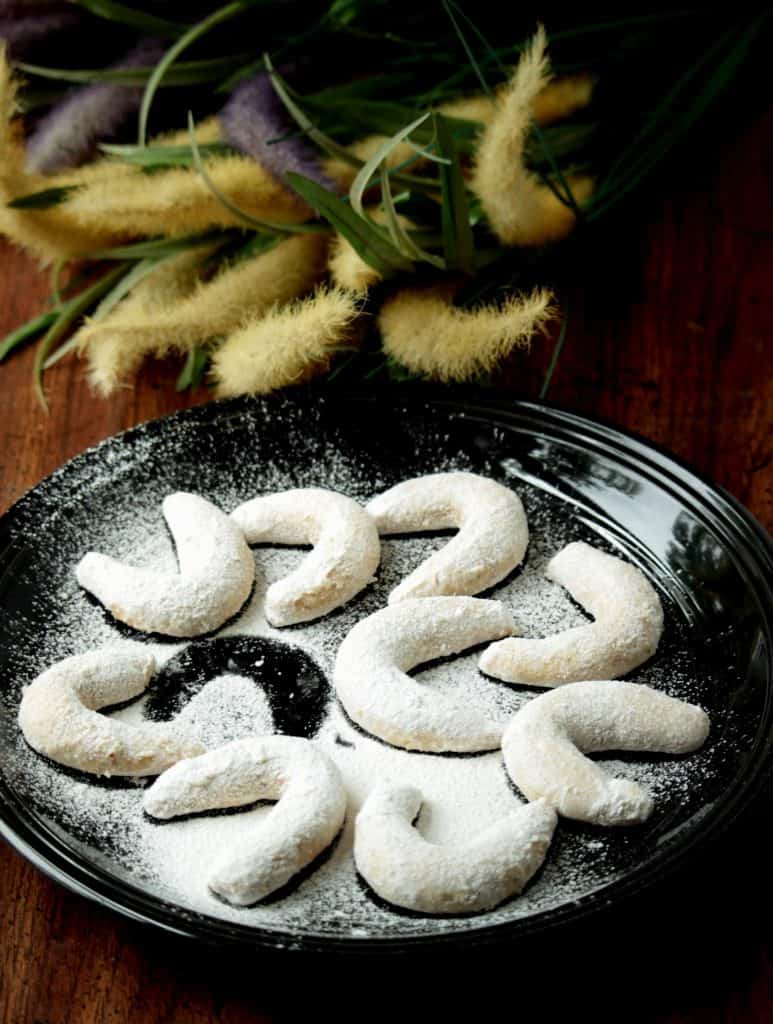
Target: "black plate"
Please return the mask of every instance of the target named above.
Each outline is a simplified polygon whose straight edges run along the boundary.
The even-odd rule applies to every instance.
[[[617,906],[691,864],[769,788],[773,756],[773,664],[771,637],[772,544],[756,522],[733,500],[652,446],[601,424],[532,403],[481,406],[312,394],[297,399],[241,400],[207,405],[138,427],[78,456],[22,498],[0,521],[0,832],[33,864],[69,888],[133,918],[196,939],[308,950],[382,952],[512,940],[596,917],[605,907]],[[516,483],[521,492],[551,504],[571,527],[570,533],[619,550],[645,570],[662,592],[669,625],[659,659],[680,664],[671,692],[699,700],[712,714],[712,731],[697,780],[659,802],[662,808],[642,830],[621,831],[608,867],[571,899],[540,905],[513,919],[463,918],[450,928],[427,926],[417,933],[407,918],[381,934],[360,935],[309,928],[257,928],[191,911],[168,901],[113,868],[108,848],[91,855],[83,843],[95,838],[76,834],[25,783],[16,717],[20,688],[51,660],[80,649],[77,636],[67,633],[59,585],[78,555],[94,543],[94,522],[104,530],[124,512],[128,494],[159,496],[177,488],[239,499],[277,480],[340,484],[342,464],[360,497],[406,477],[457,464]],[[570,856],[573,845],[586,841],[583,830],[563,824],[558,856]]]

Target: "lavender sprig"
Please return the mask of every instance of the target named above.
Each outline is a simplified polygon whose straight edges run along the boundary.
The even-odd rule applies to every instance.
[[[38,123],[27,142],[27,160],[29,169],[42,173],[50,173],[83,164],[95,155],[99,143],[114,138],[121,127],[138,112],[144,88],[106,82],[102,82],[78,88],[51,109]],[[164,53],[164,44],[158,40],[150,38],[141,41],[113,66],[122,68],[153,66]]]
[[[47,5],[39,5],[42,9],[35,12],[34,5],[22,6],[0,3],[0,40],[6,44],[8,54],[12,59],[17,60],[27,55],[42,43],[50,43],[53,36],[76,26],[81,19],[77,12]]]
[[[322,171],[316,150],[302,137],[291,135],[296,126],[289,119],[268,75],[264,71],[242,82],[236,87],[220,113],[220,118],[224,141],[240,151],[252,157],[282,181],[288,172],[299,173],[334,191],[338,190],[331,179]]]

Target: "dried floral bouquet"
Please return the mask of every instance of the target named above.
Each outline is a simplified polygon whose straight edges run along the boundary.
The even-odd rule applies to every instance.
[[[415,5],[379,0],[334,0],[329,6],[276,0],[236,0],[223,6],[168,2],[129,6],[110,0],[0,0],[0,163],[0,231],[52,269],[52,294],[48,309],[0,342],[0,361],[29,341],[38,341],[33,380],[42,403],[44,369],[72,352],[86,359],[91,383],[104,396],[129,382],[147,357],[180,356],[178,389],[209,382],[220,395],[269,392],[326,370],[331,378],[427,377],[448,381],[483,379],[515,349],[526,347],[562,311],[552,291],[559,254],[569,233],[589,230],[649,178],[713,109],[750,60],[766,16],[703,11],[660,12],[587,23],[535,25],[535,20],[503,13],[501,4],[462,5],[462,0]],[[542,393],[564,342],[565,314]],[[108,66],[83,70],[99,51]]]

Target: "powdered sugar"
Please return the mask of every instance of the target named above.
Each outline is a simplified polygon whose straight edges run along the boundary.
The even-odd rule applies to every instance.
[[[479,927],[537,913],[593,891],[637,864],[722,786],[710,749],[683,760],[614,760],[614,773],[646,783],[656,797],[656,812],[643,834],[627,835],[560,823],[541,874],[519,898],[473,920],[409,917],[379,903],[356,876],[351,854],[353,816],[375,783],[386,778],[420,788],[425,801],[416,827],[429,841],[443,843],[464,842],[518,806],[499,753],[454,757],[402,752],[360,732],[332,699],[313,742],[337,763],[349,797],[346,828],[325,862],[282,900],[244,909],[225,906],[207,891],[207,877],[221,851],[244,842],[271,809],[262,805],[241,813],[154,824],[142,814],[143,782],[104,786],[64,773],[26,748],[15,724],[19,692],[15,687],[2,691],[0,769],[9,785],[75,848],[131,884],[189,910],[287,935],[312,932],[351,936],[398,936]],[[32,565],[29,602],[5,622],[14,631],[13,678],[23,684],[57,659],[115,639],[119,627],[81,593],[71,569],[87,548],[96,548],[128,562],[175,572],[176,561],[159,512],[164,495],[178,488],[200,491],[227,511],[255,494],[302,486],[329,486],[362,502],[408,476],[439,470],[469,469],[502,479],[495,430],[488,436],[492,454],[484,457],[430,423],[412,423],[406,456],[383,456],[359,434],[328,426],[284,410],[279,445],[260,448],[261,432],[273,429],[260,405],[251,417],[218,422],[216,439],[183,419],[163,438],[150,434],[130,450],[105,451],[98,476],[91,473],[69,491],[69,503],[53,500],[44,525],[57,544],[45,548],[45,574]],[[290,573],[306,555],[300,550],[258,548],[255,552],[256,587],[246,609],[218,635],[266,637],[302,649],[330,679],[340,641],[359,620],[385,606],[388,593],[429,555],[447,543],[447,536],[382,540],[382,561],[376,583],[325,619],[280,631],[268,625],[261,607],[268,585]],[[507,486],[517,486],[527,508],[532,539],[523,568],[489,595],[506,603],[523,635],[542,636],[588,621],[562,588],[543,578],[545,562],[571,539],[601,543],[561,499],[508,475]],[[227,670],[193,696],[180,715],[208,746],[269,729],[268,704],[255,683]],[[535,691],[502,685],[479,674],[474,651],[418,671],[417,682],[468,702],[502,725]],[[637,671],[635,678],[683,699],[721,698],[720,690],[696,661],[672,608],[668,608],[667,636],[655,660]],[[160,663],[182,650],[181,644],[149,644]],[[142,720],[141,702],[115,713],[120,720]],[[246,464],[233,456],[252,446],[256,457]],[[219,446],[232,444],[231,458],[223,458]]]

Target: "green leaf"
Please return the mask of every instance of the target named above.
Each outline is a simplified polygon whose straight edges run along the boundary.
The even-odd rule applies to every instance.
[[[55,312],[55,318],[38,345],[33,366],[33,381],[35,392],[44,410],[49,411],[42,385],[43,371],[49,352],[61,337],[69,330],[73,323],[118,282],[125,272],[127,264],[122,264],[112,269],[98,281],[73,298],[69,300]]]
[[[345,147],[336,142],[317,127],[292,97],[286,85],[274,69],[269,56],[265,53],[264,58],[265,64],[275,90],[289,113],[307,136],[328,154],[339,158],[350,165],[359,168],[363,168],[364,162],[356,157]],[[436,189],[436,182],[422,177],[402,174],[398,175],[393,170],[391,174],[395,181],[418,188]]]
[[[410,370],[389,356],[385,366],[389,379],[400,383],[422,379],[423,375]]]
[[[536,120],[531,117],[531,130],[540,146],[548,166],[559,183],[560,189],[548,175],[538,169],[539,176],[544,183],[560,201],[571,208],[579,223],[583,214],[575,198],[570,185],[558,164],[545,135]]]
[[[593,220],[615,205],[648,175],[681,140],[731,82],[746,58],[748,50],[768,15],[767,10],[740,30],[737,24],[725,34],[689,68],[658,106],[632,144],[615,163],[592,199],[587,220]],[[734,43],[713,72],[703,90],[696,89],[693,80],[703,67],[734,38]],[[646,143],[647,135],[656,134],[657,143],[648,147]],[[682,97],[686,90],[688,99]]]
[[[151,67],[80,69],[54,68],[20,62],[15,65],[24,73],[44,78],[76,83],[107,82],[131,86],[141,86],[147,82],[157,68]],[[250,54],[239,54],[227,57],[176,63],[165,75],[157,87],[175,87],[203,83],[222,78],[242,62]]]
[[[17,95],[16,104],[18,113],[24,114],[52,106],[66,96],[66,85],[55,85],[49,88],[34,89],[28,86]]]
[[[153,272],[161,262],[173,258],[168,256],[163,260],[148,258],[137,262],[129,271],[104,297],[94,312],[92,319],[96,321],[104,319],[127,294],[142,280]]]
[[[448,0],[441,0],[441,3],[467,56],[469,63],[480,83],[481,87],[486,94],[490,94],[491,90],[470,46],[455,17]]]
[[[195,247],[227,240],[234,233],[220,230],[215,230],[178,238],[161,238],[142,241],[100,250],[95,250],[84,255],[81,259],[94,260],[135,260],[176,254]]]
[[[54,262],[51,269],[51,296],[54,306],[60,306],[63,301],[61,290],[61,276],[66,266],[69,261],[67,257],[58,257]]]
[[[255,233],[247,242],[243,242],[234,252],[230,254],[226,252],[224,258],[234,264],[237,264],[261,254],[272,248],[278,244],[279,239],[275,236],[264,233]]]
[[[387,74],[376,74],[370,77],[358,79],[322,89],[304,96],[304,103],[316,109],[326,109],[344,104],[350,105],[354,102],[366,101],[370,98],[382,96],[386,88],[399,89],[410,84],[413,80],[411,75]],[[401,117],[399,123],[404,123],[407,118]],[[415,110],[411,109],[409,116],[415,115]]]
[[[146,83],[140,107],[138,141],[140,147],[146,144],[148,118],[155,93],[171,66],[186,49],[214,28],[240,14],[260,0],[232,0],[234,1],[219,8],[189,28],[172,44],[153,70]]]
[[[426,262],[438,269],[445,269],[445,262],[440,258],[419,247],[414,238],[407,233],[400,222],[395,209],[387,168],[382,162],[379,167],[383,206],[387,220],[388,229],[395,245],[401,253],[411,259]]]
[[[391,136],[416,115],[416,106],[391,102],[363,100],[344,101],[332,106],[337,116],[360,131]],[[476,121],[444,115],[455,139],[459,150],[466,153],[473,152],[476,140],[483,126]],[[427,125],[418,129],[414,134],[414,140],[421,145],[429,145],[433,139],[431,126]],[[305,102],[317,109],[330,112],[331,106],[317,105],[315,97],[313,103],[308,103],[310,97],[304,97]]]
[[[204,349],[195,345],[188,353],[182,369],[177,379],[175,387],[177,392],[195,388],[201,382],[209,360],[209,353]]]
[[[441,215],[445,260],[449,269],[459,269],[469,274],[473,273],[474,247],[467,193],[455,142],[445,118],[435,112],[433,117],[438,151],[452,162],[448,165],[440,165],[440,175],[442,199]]]
[[[295,172],[290,172],[286,176],[289,184],[337,230],[346,238],[361,257],[384,277],[390,276],[397,271],[410,271],[414,265],[401,254],[378,227],[355,213],[348,204],[334,193],[322,187],[318,183]]]
[[[253,76],[266,69],[262,57],[256,60],[251,60],[237,68],[226,78],[217,85],[215,89],[215,93],[221,93],[230,94],[237,85],[246,78]]]
[[[362,162],[355,157],[344,147],[340,145],[318,129],[301,107],[294,101],[287,86],[275,70],[268,54],[264,54],[263,60],[275,91],[289,113],[307,136],[326,152],[343,160],[353,166],[362,167]]]
[[[94,312],[92,319],[97,320],[103,319],[128,292],[157,266],[160,260],[146,260],[138,262],[107,294]],[[76,335],[74,336],[49,355],[43,364],[43,370],[49,369],[77,347]]]
[[[110,0],[76,0],[77,4],[96,16],[125,25],[153,35],[176,37],[185,31],[186,26]]]
[[[134,145],[100,144],[100,150],[127,163],[143,167],[163,167],[176,166],[189,167],[194,165],[193,148],[188,145],[163,146],[155,145],[142,147]],[[199,154],[204,157],[225,155],[234,152],[227,144],[219,142],[199,144]]]
[[[189,110],[188,122],[194,166],[207,187],[221,204],[226,209],[250,228],[256,231],[285,235],[317,233],[325,230],[319,224],[294,224],[265,221],[255,218],[236,204],[217,187],[208,172],[201,159],[199,148],[195,138],[195,126],[192,114]]]
[[[48,328],[59,316],[58,311],[50,311],[33,318],[4,337],[0,342],[0,362],[17,349],[21,347],[28,341]]]
[[[548,41],[551,45],[556,42],[615,31],[619,29],[634,28],[639,25],[654,24],[658,22],[706,15],[710,9],[687,9],[679,11],[666,11],[618,19],[605,22],[589,22],[548,35]],[[471,68],[466,65],[423,94],[419,100],[424,104],[431,104],[448,97],[458,95],[460,84],[470,76]],[[525,46],[524,40],[492,51],[479,61],[480,69],[492,65],[501,66],[503,61],[508,64],[518,58]],[[460,6],[455,5],[458,12]]]
[[[527,139],[525,149],[525,160],[531,167],[550,166],[546,151],[556,160],[560,159],[569,160],[588,146],[593,137],[599,130],[599,123],[574,123],[564,124],[560,123],[541,129],[545,147],[533,134]]]
[[[80,186],[63,186],[49,188],[17,197],[7,203],[8,208],[19,209],[41,210],[53,208],[65,202]]]
[[[379,166],[399,144],[417,128],[428,120],[431,116],[428,111],[407,125],[403,127],[379,146],[371,157],[363,164],[352,183],[349,193],[352,208],[360,217],[364,217],[363,206],[363,196]]]
[[[350,24],[357,16],[360,12],[363,6],[360,0],[333,0],[326,13],[327,19],[340,27]]]

